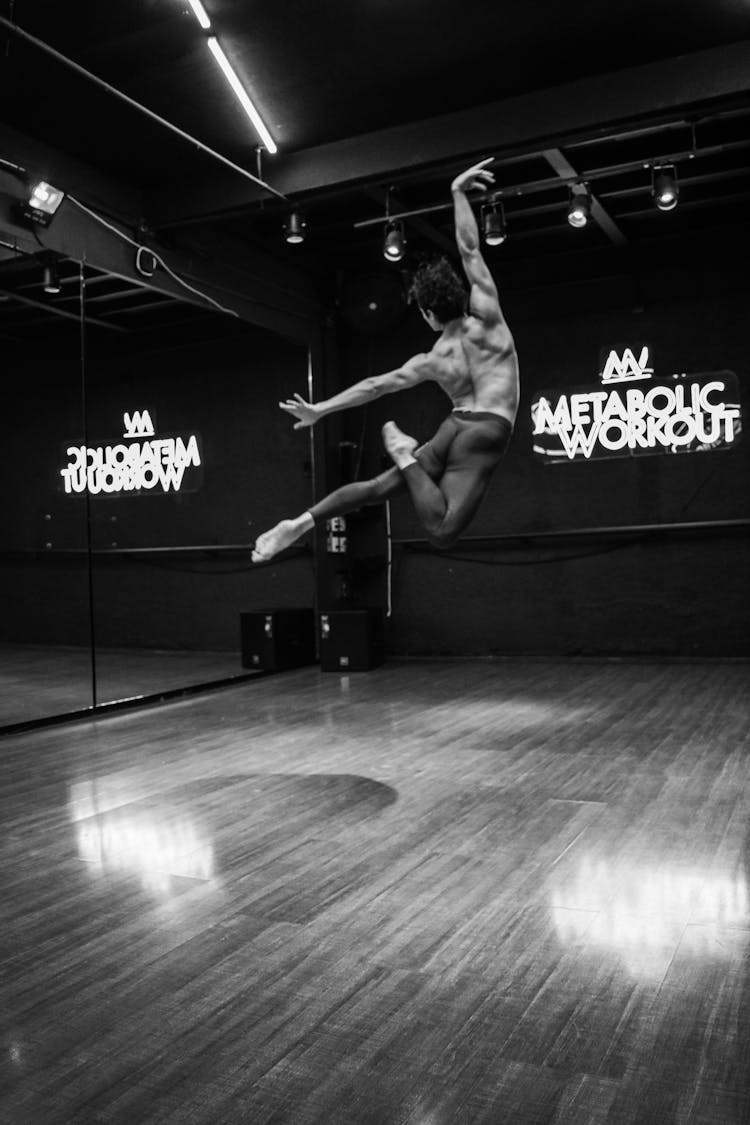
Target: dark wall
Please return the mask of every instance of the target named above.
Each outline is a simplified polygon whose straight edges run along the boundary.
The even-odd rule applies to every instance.
[[[203,464],[194,491],[91,497],[92,542],[95,552],[140,548],[231,547],[249,543],[266,527],[309,506],[311,495],[309,443],[277,408],[279,400],[307,389],[307,350],[261,330],[226,322],[226,330],[207,341],[137,348],[113,334],[87,334],[86,387],[89,445],[121,443],[124,411],[152,410],[158,436],[200,434]],[[16,642],[79,644],[89,641],[86,502],[82,495],[65,495],[60,474],[68,445],[84,440],[80,361],[75,338],[53,351],[30,342],[8,359],[6,384],[14,422],[6,432],[2,452],[3,506],[7,516],[3,530],[2,579],[3,639]],[[252,567],[248,551],[94,554],[92,581],[97,642],[107,646],[237,649],[239,611],[273,605],[312,604],[315,584],[310,554],[271,566]]]
[[[738,375],[747,432],[750,341],[747,330],[750,294],[740,274],[695,261],[691,270],[651,261],[641,275],[544,288],[543,277],[534,288],[503,290],[500,255],[491,263],[520,356],[522,397],[514,438],[468,536],[749,519],[750,444],[746,434],[734,450],[546,465],[532,455],[530,405],[537,390],[598,384],[599,349],[630,341],[650,342],[657,376],[730,369]],[[595,538],[521,549],[516,545],[473,552],[465,542],[445,555],[397,549],[395,555],[391,644],[393,652],[474,654],[505,653],[641,652],[750,654],[749,539],[716,531],[657,543],[635,535],[616,542]],[[435,386],[425,385],[375,403],[363,421],[361,412],[351,412],[346,437],[363,445],[362,476],[383,468],[379,426],[389,417],[422,441],[431,436],[450,404]],[[434,338],[413,309],[393,331],[376,337],[347,332],[343,366],[344,383],[396,366],[411,354],[428,349]],[[391,504],[394,538],[424,537],[407,498]]]

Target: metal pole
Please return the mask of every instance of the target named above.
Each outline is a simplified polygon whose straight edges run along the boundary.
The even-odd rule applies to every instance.
[[[87,485],[85,493],[86,535],[89,619],[90,653],[92,704],[95,709],[98,703],[97,659],[95,598],[94,582],[92,506],[90,490]],[[89,447],[89,416],[87,386],[86,315],[85,289],[86,285],[85,265],[82,261],[79,266],[80,335],[81,402],[84,438],[84,446]]]

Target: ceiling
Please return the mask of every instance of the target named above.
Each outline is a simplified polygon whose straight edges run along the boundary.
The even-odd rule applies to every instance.
[[[137,191],[144,220],[167,243],[200,225],[290,259],[316,275],[342,270],[383,268],[381,227],[390,188],[390,212],[420,211],[405,220],[410,255],[452,248],[449,180],[468,159],[496,154],[495,174],[507,215],[509,238],[489,259],[534,266],[574,254],[629,250],[667,239],[715,238],[746,227],[750,188],[750,97],[747,91],[721,96],[697,79],[685,104],[667,106],[659,80],[681,56],[680,66],[750,40],[750,0],[580,0],[567,6],[556,0],[397,0],[255,0],[204,0],[218,38],[259,107],[281,151],[258,161],[256,138],[213,61],[187,0],[81,0],[77,3],[40,5],[29,0],[0,0],[0,14],[233,162],[281,189],[286,200],[255,189],[235,173],[28,42],[0,30],[5,123]],[[516,134],[495,103],[552,118],[576,91],[597,91],[600,105],[590,106],[588,127],[549,137]],[[156,312],[142,292],[126,294],[106,279],[99,281],[102,319],[124,327]],[[680,205],[669,214],[656,211],[651,196],[651,164],[674,162],[680,182]],[[586,181],[595,198],[594,222],[576,231],[565,222],[569,181]],[[648,89],[633,85],[633,116],[607,121],[608,92],[627,101],[628,85],[620,73],[641,66],[654,80],[652,105]],[[280,235],[283,220],[292,204],[303,208],[309,230],[304,246],[287,246]],[[473,123],[495,115],[499,144],[474,152]]]
[[[606,4],[585,0],[566,5],[556,0],[440,0],[283,0],[204,0],[206,8],[231,60],[252,92],[282,152],[301,150],[401,123],[411,122],[570,81],[750,38],[750,5],[744,0],[618,0]],[[234,160],[251,162],[255,139],[205,47],[204,37],[185,0],[120,0],[114,5],[95,0],[40,5],[33,0],[4,0],[5,11],[24,29]],[[23,42],[14,39],[7,52],[8,80],[20,94],[7,121],[70,150],[110,172],[144,185],[170,179],[173,169],[191,169],[191,151],[124,109]]]

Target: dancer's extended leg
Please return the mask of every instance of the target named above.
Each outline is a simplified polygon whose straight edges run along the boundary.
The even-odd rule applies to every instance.
[[[337,516],[341,516],[365,506],[382,503],[396,495],[406,491],[406,485],[400,471],[395,467],[370,480],[347,484],[330,494],[306,512],[294,519],[283,520],[273,528],[261,535],[256,542],[252,555],[253,562],[264,562],[291,545],[315,525]],[[432,464],[427,446],[424,450],[417,451],[419,457],[423,457],[427,472],[438,474],[441,466]]]
[[[310,512],[306,512],[295,519],[284,519],[268,531],[259,536],[255,543],[252,553],[252,561],[257,563],[267,561],[291,545],[314,526],[314,522]]]

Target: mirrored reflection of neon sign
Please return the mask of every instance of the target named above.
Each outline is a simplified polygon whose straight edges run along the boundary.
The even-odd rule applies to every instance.
[[[531,407],[534,453],[548,463],[724,449],[734,447],[741,432],[741,415],[737,378],[733,372],[725,371],[691,375],[675,375],[669,380],[652,380],[654,370],[648,344],[639,347],[612,349],[600,367],[601,387],[579,386],[568,392],[546,391],[536,394]]]
[[[123,414],[123,440],[89,446],[83,444],[66,446],[65,453],[67,464],[60,471],[65,493],[70,495],[87,493],[105,496],[190,491],[199,487],[202,462],[200,437],[196,432],[187,436],[167,435],[156,438],[152,410],[138,410]]]
[[[563,942],[582,941],[619,952],[634,971],[643,966],[645,955],[667,952],[679,941],[681,950],[698,956],[710,947],[713,954],[711,928],[737,927],[747,939],[746,927],[750,916],[750,896],[744,872],[736,874],[697,868],[613,864],[588,857],[583,859],[572,879],[556,888],[552,897],[552,916],[557,934]]]
[[[92,870],[103,873],[124,872],[137,875],[146,890],[169,895],[174,877],[208,880],[214,876],[213,847],[198,824],[191,817],[162,808],[138,808],[131,805],[97,812],[96,792],[91,783],[80,783],[72,787],[69,805],[70,817],[76,827],[76,840],[79,858],[91,866]]]

